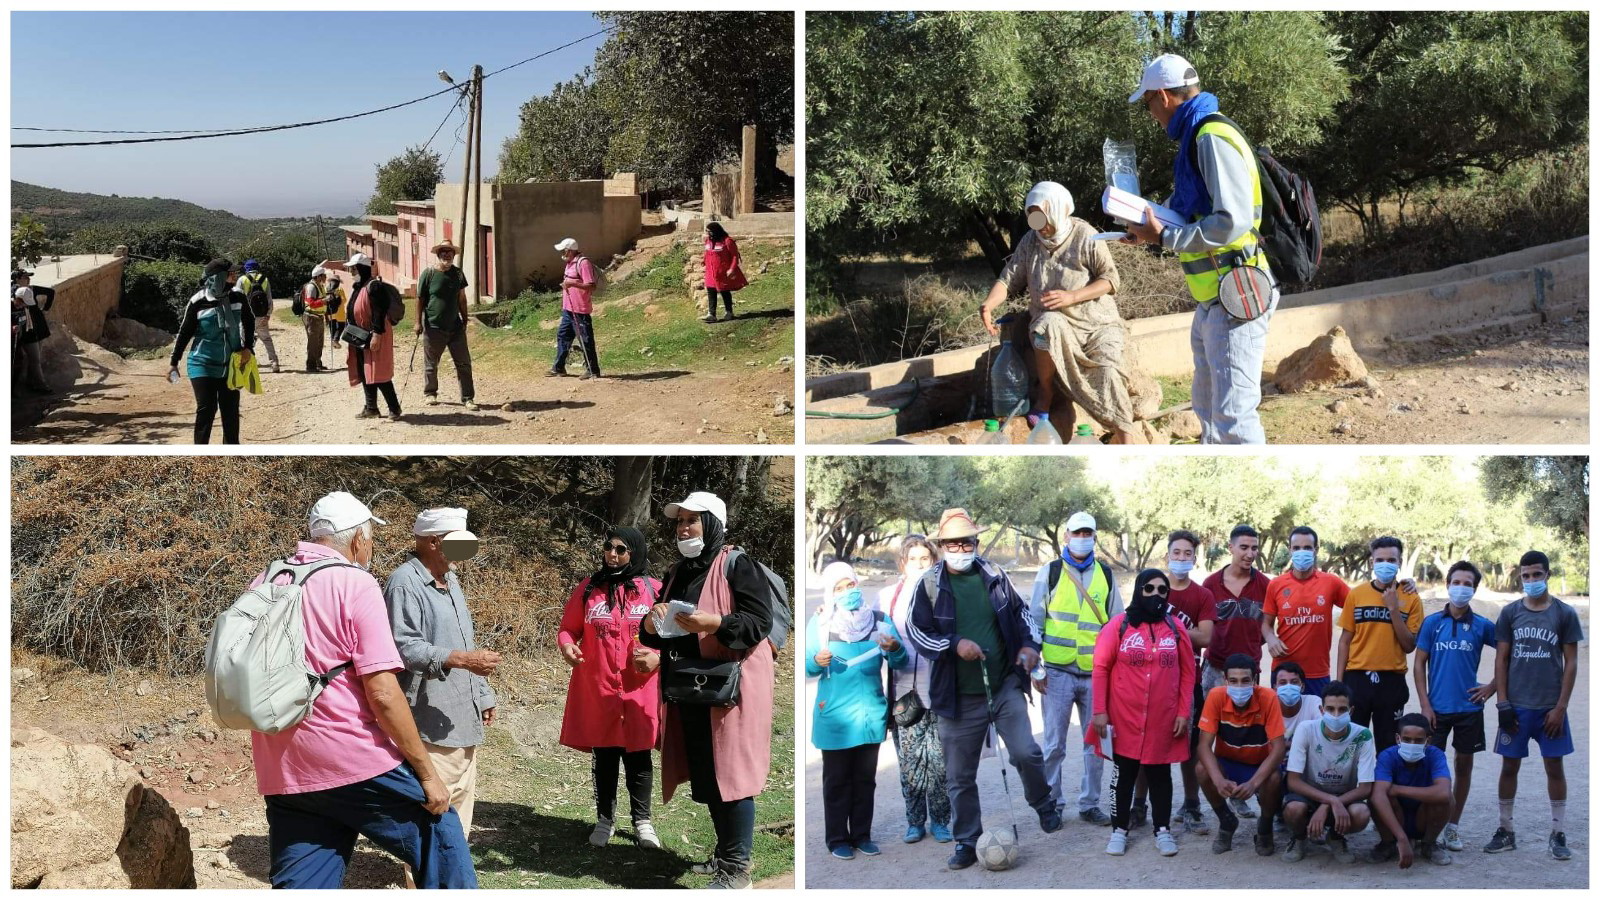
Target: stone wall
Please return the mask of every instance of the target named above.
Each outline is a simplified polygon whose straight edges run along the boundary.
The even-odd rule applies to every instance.
[[[35,268],[32,283],[56,290],[55,303],[47,315],[53,330],[63,324],[78,338],[92,342],[100,341],[107,318],[117,310],[120,301],[125,258],[107,255],[64,256],[58,261],[45,262]]]

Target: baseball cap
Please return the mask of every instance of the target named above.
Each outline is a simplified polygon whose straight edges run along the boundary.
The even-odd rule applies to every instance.
[[[312,537],[324,537],[370,521],[378,525],[387,525],[386,520],[376,517],[367,505],[348,492],[336,491],[322,497],[313,505],[308,518],[308,534]]]
[[[726,506],[723,500],[711,492],[698,491],[690,494],[683,500],[676,503],[670,503],[665,506],[663,511],[666,518],[675,518],[681,510],[685,510],[697,512],[710,512],[726,526],[727,521]]]
[[[412,533],[419,536],[442,535],[466,530],[468,514],[467,510],[463,508],[440,507],[423,510],[417,514]]]
[[[371,260],[369,257],[362,253],[357,252],[351,256],[345,265],[350,266],[362,265],[371,266]]]
[[[1193,65],[1186,59],[1175,54],[1163,54],[1150,62],[1144,70],[1139,86],[1129,97],[1129,103],[1138,103],[1146,92],[1154,90],[1165,90],[1199,83],[1198,74]]]
[[[1093,516],[1085,511],[1079,511],[1070,516],[1066,525],[1066,529],[1069,533],[1086,528],[1092,530],[1097,530],[1096,522]]]
[[[553,246],[557,252],[564,252],[570,250],[577,250],[579,245],[573,238],[568,237],[563,239]]]

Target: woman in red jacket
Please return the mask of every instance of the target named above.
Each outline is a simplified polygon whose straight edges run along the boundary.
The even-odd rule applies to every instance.
[[[561,654],[572,668],[559,743],[591,754],[598,817],[589,843],[606,846],[614,832],[614,813],[619,765],[624,769],[637,843],[654,849],[662,846],[649,819],[652,778],[651,748],[656,744],[659,722],[658,653],[638,643],[639,624],[648,615],[660,591],[660,582],[643,575],[648,562],[645,536],[635,528],[617,527],[608,532],[600,568],[574,588],[564,611],[557,640]]]
[[[1121,857],[1126,851],[1134,785],[1142,770],[1148,785],[1156,847],[1162,856],[1174,856],[1179,848],[1169,828],[1172,796],[1171,764],[1183,761],[1189,754],[1188,730],[1190,726],[1196,670],[1188,632],[1167,614],[1170,583],[1162,570],[1146,569],[1137,576],[1126,613],[1114,616],[1100,629],[1095,648],[1092,677],[1093,711],[1092,727],[1086,737],[1102,757],[1107,757],[1100,740],[1110,727],[1112,771],[1112,833],[1105,852]]]
[[[702,320],[713,323],[717,321],[717,295],[720,290],[724,301],[727,320],[733,319],[733,293],[747,285],[747,281],[740,267],[740,254],[736,243],[718,222],[707,224],[704,245],[705,284],[708,297],[708,314]]]

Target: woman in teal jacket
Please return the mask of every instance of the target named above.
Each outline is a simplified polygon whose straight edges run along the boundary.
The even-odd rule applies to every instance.
[[[906,667],[909,657],[892,622],[884,613],[865,604],[852,567],[837,561],[824,568],[822,575],[826,599],[820,612],[807,623],[806,676],[818,678],[811,733],[813,745],[822,751],[825,836],[830,853],[837,859],[852,860],[858,850],[868,857],[881,853],[870,837],[879,749],[886,736],[888,705],[883,690],[885,660],[892,670]],[[852,666],[848,663],[866,654],[875,655]]]
[[[201,290],[192,297],[186,307],[169,363],[169,380],[176,383],[179,378],[178,363],[192,342],[187,362],[187,371],[197,403],[194,425],[194,444],[209,444],[214,421],[220,408],[225,444],[240,444],[240,389],[229,387],[228,373],[233,357],[239,356],[241,364],[250,358],[255,340],[255,317],[248,312],[247,298],[234,288],[239,269],[226,259],[215,259],[205,267]]]

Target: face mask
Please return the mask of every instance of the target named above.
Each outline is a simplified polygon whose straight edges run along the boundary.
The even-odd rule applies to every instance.
[[[839,607],[848,611],[854,611],[860,609],[863,603],[863,596],[860,588],[853,588],[835,597],[835,602]]]
[[[1474,588],[1463,585],[1453,585],[1448,587],[1449,602],[1456,607],[1464,607],[1468,605],[1474,594]]]
[[[1089,537],[1081,538],[1075,537],[1069,538],[1068,545],[1068,549],[1074,556],[1082,558],[1087,556],[1093,551],[1094,545],[1094,537]]]
[[[976,552],[972,551],[956,552],[952,551],[946,553],[945,560],[948,567],[954,572],[965,572],[971,568],[975,560]]]
[[[704,548],[704,539],[701,537],[686,539],[681,539],[677,541],[677,548],[679,552],[683,557],[692,559],[698,557],[702,552]]]
[[[1534,581],[1524,582],[1523,586],[1526,596],[1533,598],[1541,597],[1546,593],[1547,587],[1547,583],[1544,579],[1539,581]]]
[[[1242,707],[1248,704],[1254,693],[1254,688],[1250,686],[1240,686],[1228,685],[1227,692],[1234,705]]]
[[[1324,726],[1330,731],[1335,732],[1345,731],[1350,726],[1350,714],[1346,713],[1338,715],[1328,713],[1324,713],[1322,717]]]
[[[917,566],[908,566],[905,572],[904,578],[908,584],[914,584],[922,579],[931,567],[919,565]]]
[[[1049,224],[1047,215],[1041,210],[1034,209],[1027,212],[1027,219],[1029,227],[1036,231],[1043,230]]]
[[[1310,569],[1313,565],[1315,561],[1315,550],[1297,550],[1291,552],[1290,558],[1292,567],[1296,570],[1304,572]]]
[[[206,290],[208,295],[214,299],[220,299],[227,296],[229,292],[226,273],[219,273],[208,278],[206,282]]]
[[[1379,582],[1385,584],[1393,582],[1397,575],[1400,567],[1397,564],[1388,562],[1379,562],[1373,564],[1373,571],[1375,579]]]
[[[1281,703],[1286,706],[1295,706],[1302,700],[1302,689],[1300,685],[1289,683],[1277,687],[1276,692]]]
[[[1191,560],[1171,560],[1168,564],[1168,570],[1172,575],[1181,577],[1186,576],[1192,571],[1195,563]]]
[[[1420,744],[1401,743],[1396,745],[1399,750],[1399,754],[1403,761],[1410,763],[1414,763],[1420,761],[1425,755],[1426,745]]]

